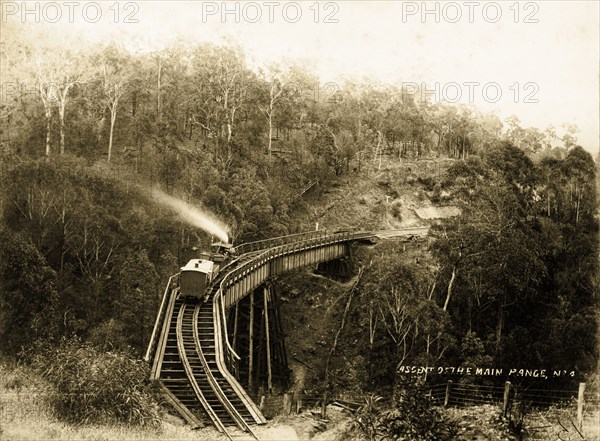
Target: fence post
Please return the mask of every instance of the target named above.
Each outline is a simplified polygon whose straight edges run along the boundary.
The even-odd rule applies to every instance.
[[[583,412],[584,398],[584,394],[586,386],[586,383],[579,383],[578,397],[577,404],[577,424],[580,431],[583,429]]]
[[[452,380],[448,380],[445,396],[444,403],[444,407],[447,407],[449,403],[450,399],[450,393],[452,382]]]
[[[322,399],[321,408],[321,418],[324,419],[326,418],[326,413],[328,394],[326,391],[323,395]]]
[[[283,395],[283,411],[284,415],[290,415],[292,407],[292,400],[290,395],[286,393],[286,394]]]
[[[503,417],[506,417],[509,408],[510,402],[511,382],[506,380],[504,389],[503,402],[502,413]]]

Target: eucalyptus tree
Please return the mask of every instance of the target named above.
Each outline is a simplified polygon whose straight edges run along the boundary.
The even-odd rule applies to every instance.
[[[591,222],[597,210],[596,199],[595,165],[591,155],[580,146],[576,146],[570,150],[562,163],[561,170],[564,177],[566,190],[568,189],[568,198],[564,198],[567,203],[570,216],[569,221],[576,226],[583,217],[589,222]]]
[[[243,109],[249,105],[248,100],[249,85],[254,79],[253,73],[247,68],[243,52],[239,48],[231,47],[219,47],[211,45],[197,47],[191,56],[192,80],[196,90],[197,107],[200,113],[204,115],[202,124],[208,132],[213,134],[213,138],[216,142],[215,154],[226,164],[230,164],[232,160],[232,141],[239,122],[239,116]]]
[[[274,119],[276,112],[276,108],[278,111],[279,104],[284,98],[287,91],[290,80],[278,67],[273,67],[262,73],[262,80],[268,91],[268,96],[265,96],[264,104],[258,104],[259,108],[266,118],[268,126],[268,130],[267,134],[268,138],[267,144],[267,148],[269,163],[271,162]]]
[[[448,331],[450,324],[449,315],[437,305],[433,296],[435,285],[430,274],[424,267],[402,261],[392,250],[384,249],[381,257],[374,257],[372,264],[364,271],[364,276],[359,285],[361,300],[358,308],[360,316],[359,322],[361,326],[368,325],[369,345],[372,352],[377,341],[379,345],[389,339],[393,364],[390,371],[395,372],[395,388],[401,383],[402,374],[398,367],[409,364],[436,364],[454,343]]]
[[[132,77],[130,57],[125,52],[114,46],[108,46],[103,52],[99,54],[100,78],[104,99],[104,103],[110,114],[110,119],[108,149],[107,162],[111,161],[113,146],[114,129],[117,117],[119,107],[129,90],[129,83]]]
[[[40,99],[43,105],[46,122],[46,145],[45,152],[47,157],[51,155],[51,123],[55,110],[58,115],[59,137],[59,153],[64,154],[66,148],[65,144],[66,114],[67,105],[74,89],[87,83],[94,75],[87,56],[87,50],[84,48],[76,50],[67,45],[59,49],[39,46],[32,48],[32,63],[36,76],[38,90]]]
[[[561,140],[563,143],[563,148],[568,151],[569,150],[577,145],[577,133],[579,132],[579,128],[574,124],[569,124],[567,123],[562,126],[564,128],[565,132],[561,138]]]

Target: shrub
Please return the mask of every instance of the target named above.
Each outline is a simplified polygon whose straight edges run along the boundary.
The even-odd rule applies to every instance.
[[[455,440],[457,433],[457,427],[433,406],[431,399],[425,395],[421,389],[410,382],[406,382],[396,394],[396,406],[382,413],[380,417],[378,427],[381,433],[391,439],[408,439],[416,441],[443,440]]]
[[[55,388],[49,393],[49,403],[58,418],[75,423],[104,423],[119,422],[133,425],[152,426],[158,427],[160,423],[156,393],[147,380],[148,372],[146,364],[124,352],[103,352],[91,345],[80,343],[76,338],[64,343],[46,354],[37,357],[34,364]]]
[[[434,203],[439,203],[441,202],[441,198],[442,192],[441,184],[439,182],[434,185],[431,200]]]
[[[381,397],[370,396],[365,399],[365,404],[359,408],[354,417],[351,429],[358,430],[369,440],[381,439],[423,441],[440,440],[451,440],[456,439],[457,431],[456,425],[433,407],[432,401],[422,393],[418,387],[411,383],[405,383],[396,394],[396,405],[387,408],[383,406]]]
[[[488,366],[492,364],[493,358],[490,356],[485,354],[485,349],[483,341],[479,338],[475,332],[470,331],[466,333],[461,342],[460,350],[460,354],[462,361],[462,366],[467,367]]]
[[[427,191],[433,191],[435,186],[437,182],[435,176],[433,175],[428,175],[426,176],[420,176],[416,179],[420,184],[424,186]]]
[[[422,202],[426,201],[428,199],[426,193],[422,190],[417,190],[419,191],[415,192],[415,196],[417,200],[417,201]]]
[[[395,218],[399,220],[403,220],[402,219],[401,211],[402,205],[400,201],[396,201],[392,203],[390,211],[391,215]]]
[[[0,352],[9,355],[17,355],[22,348],[32,344],[38,339],[46,341],[52,338],[56,333],[56,322],[53,315],[52,305],[57,296],[56,285],[56,274],[48,265],[43,255],[38,251],[33,243],[24,236],[14,232],[0,223],[0,291]]]
[[[362,404],[354,415],[352,420],[351,429],[357,429],[365,435],[370,440],[375,440],[378,433],[378,417],[381,412],[381,403],[382,397],[371,394],[364,399],[364,404]]]

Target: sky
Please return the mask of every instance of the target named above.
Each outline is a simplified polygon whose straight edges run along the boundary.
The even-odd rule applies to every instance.
[[[240,45],[248,55],[249,63],[256,66],[278,63],[298,63],[317,73],[322,84],[332,83],[332,88],[341,87],[344,81],[365,79],[392,84],[426,84],[427,97],[448,102],[470,103],[482,110],[496,113],[502,119],[516,114],[523,126],[543,129],[552,124],[560,135],[562,123],[573,123],[579,127],[578,142],[595,155],[599,149],[600,91],[600,1],[541,1],[389,2],[361,1],[309,2],[268,1],[246,2],[197,1],[19,2],[2,1],[2,24],[13,22],[34,28],[51,27],[59,40],[65,38],[82,39],[102,43],[117,41],[133,51],[146,52],[160,49],[177,40],[187,43],[206,42]]]

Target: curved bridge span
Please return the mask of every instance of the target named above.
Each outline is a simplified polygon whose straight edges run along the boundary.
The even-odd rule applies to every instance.
[[[254,319],[254,292],[272,277],[301,267],[332,262],[350,255],[350,247],[353,242],[372,242],[378,238],[419,238],[427,235],[428,226],[394,230],[384,230],[372,232],[356,232],[348,231],[333,233],[316,231],[243,244],[235,248],[236,257],[222,269],[202,300],[181,296],[179,292],[178,274],[171,277],[165,291],[145,358],[151,367],[150,379],[158,382],[166,398],[188,423],[199,426],[205,423],[213,424],[230,438],[237,437],[243,432],[255,438],[251,427],[256,424],[264,424],[266,420],[241,383],[251,388],[255,377],[253,367],[253,354],[259,366],[262,343],[253,333],[265,336],[263,326],[266,322],[266,330],[269,389],[271,381],[271,350],[277,349],[269,341],[269,336],[278,325],[277,320],[269,326],[271,292],[264,288],[264,305],[258,330]],[[235,349],[237,338],[230,344],[227,320],[228,313],[235,309],[235,327],[233,334],[238,335],[238,307],[242,304],[249,305],[249,322],[245,329],[249,335],[249,350],[241,358]],[[284,351],[278,350],[279,357],[288,368]]]

